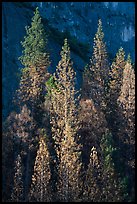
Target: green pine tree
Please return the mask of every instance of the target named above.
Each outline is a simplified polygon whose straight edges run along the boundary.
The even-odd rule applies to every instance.
[[[19,58],[21,62],[24,67],[21,71],[21,76],[20,85],[18,91],[17,90],[19,104],[25,103],[28,107],[32,109],[32,113],[34,117],[37,121],[39,121],[42,115],[43,111],[42,107],[43,107],[44,98],[46,91],[45,83],[49,76],[47,69],[50,64],[49,55],[47,52],[47,36],[44,30],[44,27],[38,9],[37,7],[34,13],[34,17],[32,18],[32,22],[30,27],[26,27],[26,32],[27,34],[24,38],[24,42],[21,42],[23,49],[22,56]]]
[[[24,42],[21,42],[22,45],[24,49],[22,53],[24,54],[19,58],[21,62],[24,66],[26,68],[34,67],[47,66],[48,63],[49,65],[49,55],[46,50],[47,40],[47,36],[44,30],[44,28],[41,17],[39,12],[38,7],[37,7],[33,17],[32,20],[31,26],[29,27],[26,26],[26,30],[27,36],[24,37]]]
[[[115,164],[114,166],[113,156],[116,150],[117,149],[113,147],[114,145],[112,134],[107,130],[105,134],[102,137],[100,145],[101,146],[102,154],[102,176],[101,174],[103,186],[102,191],[101,200],[104,202],[122,202],[124,198],[124,190],[125,190],[121,180],[115,170]]]

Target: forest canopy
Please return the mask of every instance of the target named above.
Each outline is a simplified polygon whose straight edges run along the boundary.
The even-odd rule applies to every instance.
[[[19,109],[19,112],[11,112],[3,124],[2,149],[2,198],[4,202],[92,202],[131,202],[135,200],[135,191],[134,187],[135,183],[135,74],[130,53],[125,60],[125,50],[120,46],[112,63],[110,62],[104,37],[103,27],[101,19],[99,19],[96,33],[94,39],[93,53],[90,59],[90,63],[85,67],[83,74],[83,83],[81,89],[76,88],[77,77],[71,57],[71,52],[68,39],[65,37],[60,54],[60,60],[53,75],[48,70],[51,64],[50,55],[47,48],[48,37],[44,28],[38,8],[36,9],[30,26],[26,27],[26,35],[21,43],[22,47],[22,54],[19,59],[23,66],[21,73],[19,87],[16,91],[14,102]]]

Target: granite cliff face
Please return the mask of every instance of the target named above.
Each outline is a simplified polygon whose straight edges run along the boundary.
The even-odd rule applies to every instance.
[[[118,49],[122,46],[127,54],[130,53],[133,61],[135,60],[135,2],[28,2],[30,3],[22,2],[4,2],[2,5],[2,91],[3,113],[3,119],[5,119],[10,112],[10,111],[15,109],[12,103],[12,99],[19,82],[18,71],[21,66],[20,62],[18,61],[18,57],[21,56],[22,49],[20,43],[25,35],[25,26],[30,25],[31,19],[35,7],[38,6],[46,29],[49,34],[48,41],[48,48],[50,53],[52,64],[51,62],[50,72],[54,71],[58,62],[60,59],[60,52],[63,42],[62,40],[64,36],[69,36],[72,49],[72,59],[74,63],[74,69],[76,70],[78,78],[78,87],[82,80],[82,71],[88,62],[92,54],[93,39],[96,32],[98,19],[101,18],[103,25],[103,29],[108,53],[111,61],[113,59]]]

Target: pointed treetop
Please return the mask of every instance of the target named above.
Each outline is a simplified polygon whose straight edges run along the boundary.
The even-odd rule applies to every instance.
[[[97,40],[99,38],[101,41],[104,37],[104,35],[102,27],[102,22],[100,18],[98,22],[98,27],[96,35]]]
[[[40,15],[39,8],[37,6],[36,9],[34,12],[34,17],[36,15]]]
[[[67,45],[68,43],[68,41],[66,37],[64,40],[64,45]]]
[[[34,22],[35,24],[36,22],[41,23],[41,18],[38,6],[34,12],[34,16],[32,18],[32,26]]]
[[[70,50],[67,38],[65,38],[64,41],[64,46],[62,47],[64,51],[69,51]]]
[[[102,27],[102,22],[100,18],[98,21],[98,26],[101,27]]]
[[[62,48],[61,54],[61,58],[62,56],[64,58],[65,56],[65,60],[66,59],[70,60],[70,49],[67,38],[64,39],[64,44]]]
[[[117,53],[117,55],[121,54],[121,53],[125,54],[125,52],[123,48],[124,47],[120,47]]]
[[[35,13],[39,13],[39,9],[40,8],[36,7]]]
[[[123,48],[121,46],[116,54],[116,58],[119,62],[120,59],[120,61],[124,61],[125,56],[125,52]]]
[[[24,42],[21,42],[21,43],[23,47],[22,55],[19,59],[24,66],[28,68],[29,67],[42,66],[46,66],[46,68],[49,64],[49,55],[47,52],[47,47],[46,49],[47,43],[47,35],[45,32],[41,17],[39,12],[38,7],[37,7],[32,18],[31,26],[25,26],[27,35],[24,38]]]
[[[131,61],[132,63],[130,52],[127,57],[127,63],[131,64]]]
[[[124,52],[124,51],[123,47],[120,47],[119,50],[119,52]]]

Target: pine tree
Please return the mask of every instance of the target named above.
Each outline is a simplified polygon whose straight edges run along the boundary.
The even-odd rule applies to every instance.
[[[90,157],[90,161],[86,172],[86,176],[84,184],[83,199],[83,201],[88,202],[101,202],[101,191],[100,186],[101,186],[99,181],[101,176],[100,171],[100,166],[99,162],[100,162],[98,157],[98,153],[95,147],[93,146],[91,150]]]
[[[64,111],[62,106],[64,98],[63,94],[57,90],[53,88],[52,87],[52,92],[50,98],[51,103],[50,106],[50,123],[51,127],[52,135],[54,141],[54,145],[58,156],[58,158],[60,158],[59,153],[60,155],[60,146],[61,140],[63,136],[63,131],[64,121],[61,119],[63,119]]]
[[[22,202],[23,200],[23,183],[22,178],[23,180],[22,175],[22,166],[21,157],[19,154],[16,161],[15,169],[14,184],[13,191],[11,197],[11,201],[14,202]]]
[[[47,36],[44,31],[44,28],[39,12],[37,7],[36,10],[32,19],[32,22],[30,27],[26,27],[26,31],[27,35],[24,38],[24,42],[20,42],[24,48],[22,56],[19,58],[21,62],[24,67],[21,71],[21,75],[20,85],[18,91],[17,90],[18,95],[18,99],[19,103],[23,103],[27,104],[29,108],[32,108],[32,112],[35,116],[35,120],[39,121],[41,117],[38,116],[42,115],[42,105],[44,101],[44,96],[46,92],[45,83],[49,76],[47,69],[50,64],[49,57],[49,55],[46,50],[47,40]]]
[[[130,192],[133,198],[135,196],[133,191],[133,193],[132,194],[131,189],[134,191],[134,187],[135,167],[135,75],[133,67],[132,67],[130,55],[128,55],[128,58],[126,62],[125,68],[123,72],[123,77],[120,95],[117,101],[119,105],[121,112],[121,128],[120,128],[118,133],[123,145],[121,148],[121,156],[124,163],[123,171],[125,172],[125,176],[128,177],[129,182],[129,186]]]
[[[100,145],[102,150],[102,172],[101,179],[103,184],[102,191],[101,200],[104,202],[112,202],[110,201],[117,202],[122,202],[124,198],[124,189],[122,185],[122,181],[121,180],[116,173],[114,164],[113,159],[114,152],[117,150],[113,147],[113,140],[112,135],[108,129],[105,134],[102,137]]]
[[[41,138],[39,144],[39,149],[38,149],[36,158],[34,168],[34,173],[32,176],[32,184],[31,184],[29,196],[29,200],[35,202],[51,202],[51,193],[49,184],[51,176],[49,163],[50,161],[50,156],[48,150],[47,145],[44,138]]]
[[[98,29],[96,34],[95,34],[93,51],[93,55],[91,61],[90,68],[89,83],[88,81],[89,87],[87,88],[91,90],[87,92],[90,92],[89,97],[93,99],[95,103],[95,105],[97,105],[104,111],[105,111],[106,105],[106,91],[108,79],[109,66],[107,56],[106,46],[104,42],[104,34],[102,28],[102,23],[100,19],[99,20],[98,25]],[[88,72],[87,73],[88,75]]]
[[[77,200],[79,192],[78,182],[79,172],[81,167],[80,160],[80,148],[76,141],[78,139],[77,132],[79,130],[78,117],[78,97],[76,97],[75,82],[76,82],[75,73],[72,67],[73,66],[70,57],[70,49],[66,38],[64,41],[64,45],[61,52],[61,59],[58,64],[54,78],[57,88],[53,90],[51,98],[52,104],[51,120],[52,128],[52,132],[55,142],[58,156],[59,160],[59,165],[58,169],[59,173],[59,179],[58,192],[60,201],[70,201]]]
[[[26,27],[26,31],[27,35],[28,36],[24,37],[24,42],[21,42],[22,45],[24,49],[23,51],[23,55],[19,58],[21,61],[21,62],[26,68],[33,67],[48,66],[46,65],[50,62],[46,60],[49,59],[49,56],[46,51],[47,37],[47,35],[45,35],[44,27],[42,23],[42,19],[41,19],[39,11],[37,7],[34,13],[34,15],[32,19],[32,22],[30,27]]]
[[[115,144],[115,146],[117,149],[117,155],[119,158],[119,160],[116,159],[115,163],[117,171],[120,172],[124,171],[123,170],[122,168],[124,168],[122,163],[123,158],[122,157],[123,147],[123,143],[120,137],[120,130],[123,135],[122,129],[125,125],[125,120],[123,116],[121,114],[121,109],[117,101],[118,97],[120,96],[120,92],[122,84],[123,76],[123,72],[125,68],[125,53],[122,47],[118,50],[118,51],[114,60],[111,66],[111,69],[109,73],[109,87],[107,95],[107,109],[106,118],[108,123],[108,127],[110,130],[113,136]]]
[[[129,131],[131,136],[132,138],[132,134],[133,132],[133,136],[135,132],[135,74],[132,66],[131,61],[130,55],[128,55],[128,58],[126,63],[125,68],[123,72],[123,77],[121,89],[119,99],[118,97],[118,101],[121,105],[123,109],[123,113],[128,122],[128,130],[126,131]],[[131,143],[135,144],[134,143],[135,139],[134,139],[134,135],[132,139],[131,137]]]
[[[123,71],[125,67],[125,53],[122,47],[118,50],[118,51],[116,55],[116,57],[114,61],[111,66],[111,69],[109,73],[110,80],[109,83],[110,91],[111,101],[116,100],[117,100],[117,99],[119,95],[122,83],[122,81]]]
[[[114,61],[111,66],[111,69],[109,73],[109,81],[108,85],[109,87],[107,95],[107,111],[106,116],[109,127],[112,133],[113,136],[114,134],[116,138],[118,128],[119,120],[119,109],[118,105],[117,100],[120,94],[121,84],[122,86],[123,71],[125,67],[125,61],[124,56],[125,58],[125,53],[122,47],[121,47],[116,55],[116,57]]]

